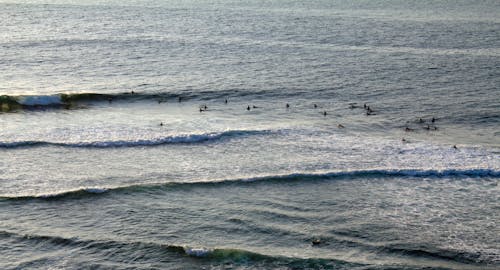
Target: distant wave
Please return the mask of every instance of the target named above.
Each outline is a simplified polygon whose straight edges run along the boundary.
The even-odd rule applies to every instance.
[[[18,109],[55,108],[73,108],[72,105],[77,105],[81,103],[108,102],[123,101],[149,101],[162,103],[163,102],[175,102],[191,100],[191,99],[206,100],[221,99],[229,97],[241,97],[251,95],[261,95],[269,91],[260,91],[254,92],[242,91],[234,89],[235,90],[203,91],[192,91],[153,93],[147,93],[138,91],[134,91],[118,93],[66,93],[43,95],[0,95],[0,105],[2,111],[6,111]]]
[[[492,169],[447,169],[443,170],[393,169],[377,169],[373,170],[363,170],[343,171],[320,173],[297,173],[278,175],[259,176],[246,178],[224,179],[209,180],[205,181],[181,182],[157,183],[149,183],[125,186],[103,187],[87,187],[57,192],[53,193],[15,196],[4,196],[0,198],[11,200],[50,199],[55,199],[76,198],[95,195],[103,193],[125,191],[138,191],[153,190],[167,188],[174,188],[191,187],[211,185],[221,185],[235,183],[245,183],[275,181],[303,181],[319,179],[359,178],[362,177],[418,177],[416,178],[431,177],[439,178],[448,177],[489,177],[496,178],[500,177],[500,171]]]
[[[154,146],[168,144],[176,144],[199,143],[210,141],[214,141],[226,138],[255,135],[264,135],[274,133],[270,130],[228,130],[230,131],[203,133],[199,134],[189,134],[148,139],[130,140],[100,141],[76,142],[61,142],[39,141],[24,141],[0,142],[0,148],[20,148],[25,147],[48,146],[73,147],[74,148],[107,148],[126,147],[149,146]]]
[[[65,107],[77,104],[80,102],[99,102],[106,101],[111,102],[116,100],[153,99],[162,97],[162,95],[148,94],[138,94],[131,92],[125,93],[110,94],[90,93],[75,93],[67,94],[63,93],[59,94],[43,95],[4,95],[0,96],[0,105],[2,106],[2,110],[12,110],[22,108],[30,109],[37,108],[54,107],[53,108]]]

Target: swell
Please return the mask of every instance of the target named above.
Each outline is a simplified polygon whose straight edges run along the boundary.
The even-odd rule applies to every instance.
[[[164,257],[166,252],[168,256],[176,257],[182,260],[185,257],[191,257],[199,260],[217,264],[221,263],[225,264],[229,262],[238,264],[242,263],[246,264],[276,266],[294,266],[298,269],[307,266],[317,269],[322,269],[327,266],[333,266],[350,269],[357,266],[367,270],[368,265],[357,262],[351,262],[330,258],[307,258],[293,257],[271,254],[265,254],[238,248],[212,248],[145,241],[133,241],[106,239],[101,240],[87,239],[80,239],[76,237],[67,238],[58,236],[23,234],[5,231],[0,231],[0,238],[6,238],[38,247],[48,245],[52,248],[76,248],[90,251],[95,254],[101,252],[106,254],[111,250],[115,250],[113,253],[116,258],[128,258],[129,253],[137,254],[143,252],[153,257],[158,256]],[[417,248],[391,245],[387,246],[371,246],[367,252],[374,253],[381,253],[396,256],[407,256],[411,258],[427,258],[439,261],[451,261],[478,266],[483,265],[494,266],[496,263],[481,260],[479,255],[461,251],[432,248]],[[364,250],[369,247],[361,245]],[[387,265],[381,269],[386,269]]]
[[[0,238],[9,238],[35,246],[42,244],[47,244],[55,248],[65,248],[69,247],[89,250],[106,253],[110,250],[117,250],[113,253],[116,258],[122,256],[128,259],[127,252],[136,255],[141,251],[150,255],[164,257],[166,251],[168,255],[181,258],[186,257],[193,257],[199,260],[211,262],[217,264],[230,262],[235,263],[254,264],[291,265],[315,265],[321,268],[325,266],[332,265],[347,267],[348,266],[361,266],[361,264],[342,261],[334,259],[314,259],[290,257],[263,254],[242,249],[232,248],[217,248],[191,247],[187,245],[165,244],[155,242],[112,240],[86,240],[75,238],[67,238],[56,236],[52,236],[29,234],[20,234],[12,232],[0,231]]]
[[[261,176],[247,178],[219,179],[202,181],[184,182],[152,183],[122,186],[98,187],[84,187],[72,190],[67,190],[53,193],[26,195],[12,195],[0,196],[0,199],[9,200],[31,200],[35,199],[48,200],[56,200],[78,198],[82,198],[102,194],[126,192],[145,192],[153,190],[164,190],[178,188],[236,184],[245,184],[257,182],[261,183],[270,182],[283,182],[302,181],[325,180],[343,179],[347,178],[352,179],[372,177],[373,178],[384,178],[401,177],[424,178],[428,177],[439,178],[453,177],[458,178],[464,177],[469,178],[487,177],[496,178],[500,178],[500,171],[492,169],[457,169],[435,170],[403,169],[375,169],[373,170],[364,170],[342,171],[319,173],[294,173],[290,174]]]
[[[138,101],[146,101],[162,103],[165,102],[181,102],[191,100],[222,100],[226,98],[239,98],[249,96],[254,96],[261,97],[267,94],[274,97],[284,95],[282,89],[270,90],[250,91],[242,89],[231,89],[227,90],[196,90],[172,92],[147,93],[139,90],[119,93],[65,93],[42,95],[0,95],[0,105],[1,111],[13,111],[19,109],[67,108],[78,108],[78,105],[91,103],[107,102],[111,103],[123,101],[133,102]],[[290,96],[298,95],[301,93],[295,93],[288,91],[285,95]],[[148,84],[142,84],[137,86],[138,89],[148,87]]]
[[[388,244],[374,243],[364,240],[360,240],[359,237],[350,238],[348,233],[343,233],[333,232],[333,236],[320,237],[326,243],[321,243],[319,247],[338,246],[338,245],[343,246],[353,247],[364,250],[373,254],[373,252],[401,256],[417,258],[427,258],[435,260],[448,261],[452,261],[467,264],[496,264],[500,263],[498,254],[494,253],[489,253],[485,251],[473,250],[466,251],[447,248],[442,248],[423,243],[394,243]]]
[[[129,140],[99,141],[77,142],[61,142],[39,141],[24,141],[4,142],[0,142],[0,148],[24,148],[29,147],[52,146],[75,148],[107,148],[126,147],[149,146],[155,146],[169,144],[190,144],[201,143],[209,141],[215,141],[223,139],[230,138],[254,135],[264,135],[274,133],[270,130],[227,130],[229,131],[181,135],[173,136],[169,136],[149,139]]]

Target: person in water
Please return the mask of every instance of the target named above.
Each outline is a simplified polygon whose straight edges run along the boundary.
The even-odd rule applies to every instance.
[[[248,111],[250,111],[250,105],[248,105],[247,108]]]

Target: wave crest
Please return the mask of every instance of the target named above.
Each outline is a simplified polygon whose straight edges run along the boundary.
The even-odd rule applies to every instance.
[[[199,143],[218,140],[225,138],[255,135],[263,135],[273,133],[271,130],[227,130],[229,131],[204,133],[196,134],[189,134],[163,137],[150,139],[128,140],[102,141],[74,142],[61,142],[39,141],[24,141],[4,142],[0,142],[0,148],[19,148],[24,147],[47,146],[74,147],[72,148],[106,148],[125,147],[148,146],[154,146],[166,144],[178,144]]]
[[[380,169],[364,170],[342,171],[319,173],[296,173],[281,175],[276,175],[260,176],[244,178],[220,179],[202,181],[184,182],[150,183],[123,186],[107,187],[87,187],[59,192],[44,194],[25,195],[15,196],[4,196],[0,198],[11,200],[42,199],[54,199],[75,198],[98,195],[102,193],[119,192],[124,190],[142,192],[140,191],[159,189],[181,187],[192,187],[210,185],[221,185],[235,183],[246,183],[272,181],[305,181],[319,179],[359,178],[364,177],[415,177],[419,178],[428,177],[442,178],[447,177],[491,177],[496,178],[500,177],[500,171],[492,169],[456,169],[434,170],[428,170],[408,169],[404,170]]]

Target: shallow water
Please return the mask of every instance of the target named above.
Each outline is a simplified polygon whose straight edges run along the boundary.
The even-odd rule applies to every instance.
[[[497,269],[500,264],[499,227],[500,123],[500,22],[497,15],[500,8],[496,1],[421,1],[412,4],[405,1],[319,1],[306,4],[297,1],[241,2],[168,1],[132,1],[122,2],[18,1],[0,4],[0,150],[0,268],[5,269],[401,269]]]

